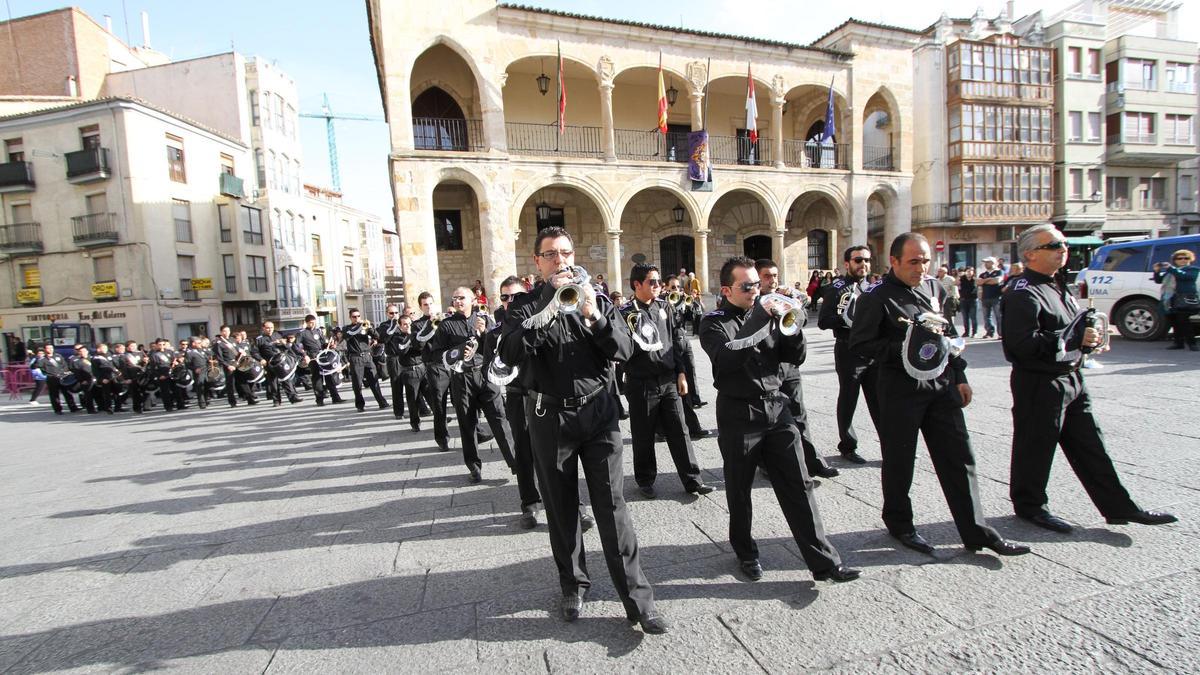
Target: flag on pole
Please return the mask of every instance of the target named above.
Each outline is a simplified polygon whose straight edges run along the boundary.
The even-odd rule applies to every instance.
[[[561,52],[561,45],[559,42],[558,49],[558,121],[559,135],[561,136],[565,130],[565,113],[567,101],[567,93],[564,78],[564,64]]]
[[[757,143],[758,138],[757,125],[756,123],[757,111],[754,82],[751,73],[750,65],[748,62],[748,90],[746,103],[745,107],[746,111],[746,129],[751,143]]]
[[[834,102],[834,96],[833,81],[831,78],[831,83],[829,88],[827,106],[824,122],[824,126],[820,141],[822,143],[829,141],[835,136],[836,132]]]
[[[664,83],[661,60],[661,53],[658,74],[658,96],[657,103],[658,107],[657,122],[658,129],[662,134],[666,134],[668,130],[668,103]]]

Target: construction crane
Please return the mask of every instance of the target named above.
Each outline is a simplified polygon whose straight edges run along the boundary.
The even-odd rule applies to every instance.
[[[331,182],[334,190],[340,192],[341,188],[334,120],[381,122],[386,121],[381,116],[333,114],[329,101],[328,94],[323,94],[323,104],[320,113],[300,113],[300,117],[307,118],[322,119],[326,120],[328,150]]]

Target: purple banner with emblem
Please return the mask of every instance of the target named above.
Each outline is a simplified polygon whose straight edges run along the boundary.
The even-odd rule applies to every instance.
[[[688,161],[688,178],[699,183],[708,183],[712,181],[709,147],[709,138],[706,130],[688,132],[688,141],[689,154]]]

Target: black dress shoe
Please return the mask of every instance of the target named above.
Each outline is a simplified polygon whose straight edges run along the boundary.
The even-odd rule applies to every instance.
[[[523,529],[532,529],[538,526],[539,522],[540,509],[533,507],[525,507],[522,511],[519,521],[520,525]]]
[[[1073,531],[1073,526],[1061,518],[1047,512],[1041,512],[1032,516],[1018,516],[1023,519],[1042,528],[1060,533],[1066,534]]]
[[[619,415],[619,419],[622,420],[628,420],[630,416],[628,412],[626,411],[621,411]]]
[[[977,552],[984,548],[991,550],[997,554],[1003,556],[1014,556],[1023,555],[1031,552],[1031,548],[1025,545],[1016,544],[1003,539],[998,539],[986,544],[981,545],[967,545],[966,548],[972,552]]]
[[[481,482],[482,478],[481,476],[481,472],[479,468],[471,468],[469,476],[469,482],[473,484],[477,484]]]
[[[713,486],[702,483],[697,483],[686,488],[686,491],[691,494],[702,495],[711,493],[716,490]]]
[[[560,611],[563,619],[568,622],[572,622],[578,619],[581,613],[583,602],[583,597],[579,594],[573,594],[569,595],[563,595],[560,602]]]
[[[857,451],[850,451],[848,452],[841,453],[844,460],[856,464],[864,464],[868,461],[860,455]]]
[[[831,580],[839,583],[852,581],[858,579],[861,574],[861,570],[850,568],[843,565],[839,565],[826,571],[812,573],[814,580],[819,581]]]
[[[1141,510],[1131,515],[1118,517],[1107,517],[1107,524],[1122,525],[1132,522],[1147,525],[1159,525],[1177,522],[1178,518],[1171,514],[1165,512]]]
[[[759,561],[757,559],[753,560],[744,560],[739,562],[739,568],[743,575],[750,581],[759,581],[763,575],[763,569]]]
[[[639,486],[639,491],[642,496],[647,499],[655,499],[657,495],[655,489],[653,485],[645,485],[643,486]]]
[[[669,628],[669,624],[666,619],[661,615],[656,612],[651,614],[638,617],[634,622],[640,625],[644,633],[649,634],[663,634],[667,632]]]
[[[590,530],[595,526],[595,520],[591,515],[585,512],[580,512],[580,521],[581,529],[584,533]]]
[[[705,406],[708,405],[708,401],[695,401],[692,405],[693,408],[700,408]]]
[[[691,440],[699,440],[711,437],[713,434],[712,430],[702,429],[689,434]]]
[[[810,472],[811,475],[826,478],[838,477],[840,474],[839,470],[830,466],[821,466]]]
[[[906,534],[892,534],[893,537],[906,547],[924,554],[933,555],[935,548],[917,532],[914,531]]]

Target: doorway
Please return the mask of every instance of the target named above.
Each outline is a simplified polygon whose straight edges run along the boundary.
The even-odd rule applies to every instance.
[[[660,248],[661,273],[664,279],[672,274],[676,274],[680,268],[695,272],[694,238],[688,235],[674,235],[661,239]]]

